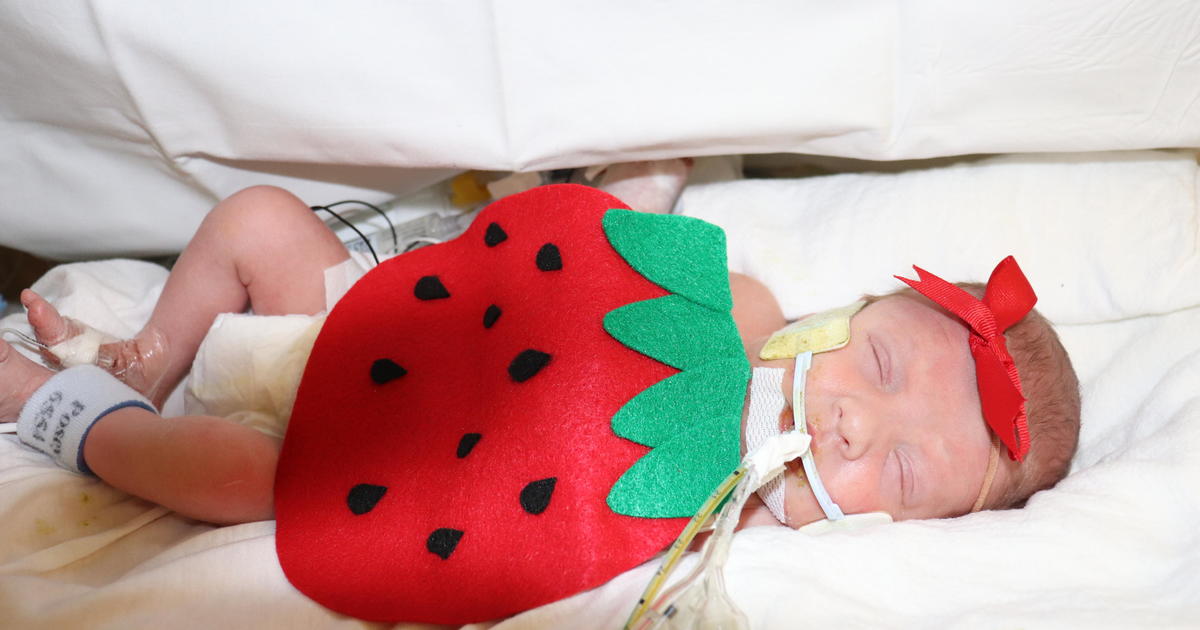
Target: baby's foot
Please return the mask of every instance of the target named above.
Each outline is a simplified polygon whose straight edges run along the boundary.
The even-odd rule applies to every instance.
[[[38,341],[47,347],[59,344],[79,335],[85,331],[78,322],[64,317],[47,301],[31,289],[24,289],[20,296],[21,302],[27,310],[27,317]],[[42,356],[54,365],[59,365],[59,359],[43,347]]]
[[[11,422],[16,420],[26,401],[53,374],[49,370],[27,359],[11,347],[7,342],[0,340],[0,422]]]
[[[619,198],[635,210],[649,212],[666,213],[672,210],[687,180],[694,162],[689,158],[664,160],[633,162],[612,165],[606,168],[598,182],[597,187]]]
[[[51,365],[61,367],[90,362],[104,369],[160,406],[168,393],[162,381],[167,359],[165,337],[156,331],[144,330],[133,339],[104,342],[97,340],[94,359],[83,348],[79,353],[83,360],[76,357],[68,365],[64,365],[63,357],[45,348],[40,353]],[[62,316],[49,302],[31,290],[27,289],[21,293],[21,301],[28,311],[28,319],[38,341],[48,347],[56,346],[87,332],[87,327],[78,321]]]

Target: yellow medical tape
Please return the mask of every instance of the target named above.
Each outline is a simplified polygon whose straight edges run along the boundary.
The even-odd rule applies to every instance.
[[[808,316],[790,324],[772,334],[762,348],[759,355],[761,359],[768,360],[792,358],[804,352],[817,353],[839,349],[849,343],[850,331],[850,318],[865,306],[865,302],[861,300],[849,305],[825,311]]]

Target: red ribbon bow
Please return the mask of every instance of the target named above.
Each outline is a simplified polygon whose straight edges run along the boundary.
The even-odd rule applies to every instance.
[[[988,281],[983,299],[979,300],[964,290],[914,265],[919,277],[917,281],[896,277],[964,321],[970,330],[969,344],[974,360],[983,416],[988,425],[1008,448],[1010,458],[1021,461],[1029,449],[1029,437],[1024,398],[1017,369],[1007,349],[1003,332],[1022,318],[1032,309],[1037,300],[1035,293],[1013,257],[1009,255],[996,266]]]

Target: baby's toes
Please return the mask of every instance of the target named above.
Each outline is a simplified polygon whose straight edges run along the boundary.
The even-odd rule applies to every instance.
[[[81,332],[73,329],[68,320],[62,316],[52,305],[39,295],[30,289],[26,289],[21,293],[20,300],[27,310],[28,319],[38,341],[49,347],[63,342]]]

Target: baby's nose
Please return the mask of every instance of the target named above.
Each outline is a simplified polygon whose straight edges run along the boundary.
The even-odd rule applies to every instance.
[[[849,460],[855,460],[865,455],[870,449],[877,436],[878,423],[874,419],[869,410],[861,406],[848,403],[838,405],[835,412],[836,418],[836,423],[831,437],[841,441],[840,448],[844,457]]]

